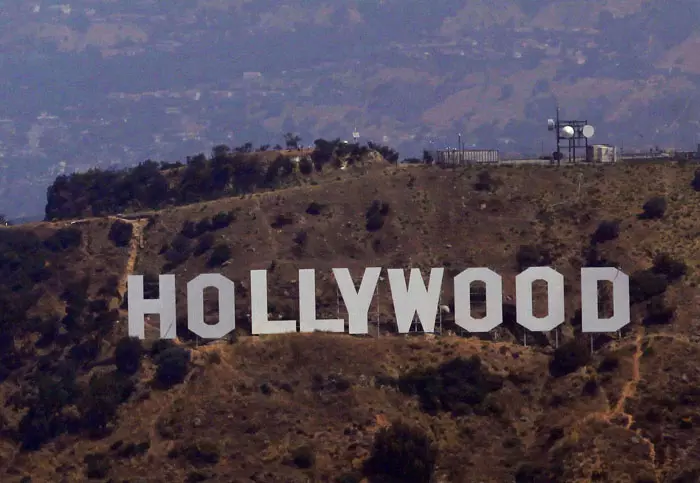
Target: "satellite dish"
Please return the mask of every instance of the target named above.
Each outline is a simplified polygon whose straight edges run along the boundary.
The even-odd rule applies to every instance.
[[[565,126],[561,128],[560,133],[561,137],[566,138],[572,138],[574,135],[574,131],[573,127],[569,126]]]
[[[587,138],[587,139],[592,137],[594,135],[595,131],[594,127],[590,125],[584,125],[582,129],[582,133],[583,137]]]
[[[548,129],[549,131],[553,131],[555,128],[555,121],[552,119],[548,119],[547,121]]]

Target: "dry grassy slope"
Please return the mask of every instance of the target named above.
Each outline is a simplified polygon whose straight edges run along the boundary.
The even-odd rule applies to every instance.
[[[170,242],[185,220],[195,220],[233,209],[238,211],[238,220],[225,229],[215,232],[218,240],[232,246],[233,260],[220,273],[249,288],[249,270],[275,267],[268,274],[271,299],[295,300],[297,269],[316,268],[320,275],[317,284],[322,312],[336,313],[336,294],[330,268],[347,266],[358,280],[364,267],[409,268],[447,267],[443,288],[446,302],[451,299],[452,277],[466,267],[489,266],[504,277],[504,293],[514,297],[515,253],[521,244],[543,244],[553,249],[556,269],[563,273],[571,293],[568,316],[572,316],[577,304],[581,252],[601,220],[622,219],[621,238],[606,245],[604,250],[627,274],[649,266],[656,251],[667,251],[688,263],[694,269],[698,264],[694,225],[698,196],[689,185],[693,171],[692,167],[642,165],[560,170],[546,167],[499,168],[494,175],[501,184],[495,193],[476,192],[473,186],[478,170],[454,171],[420,167],[375,169],[360,176],[322,184],[167,210],[145,232],[145,243],[137,264],[137,272],[163,273],[162,247]],[[669,205],[666,219],[659,221],[640,221],[636,217],[645,201],[654,195],[666,195]],[[365,229],[365,212],[374,198],[390,203],[390,212],[382,229],[372,234]],[[195,274],[208,272],[206,255],[191,258],[176,271],[182,304],[186,284]],[[385,320],[392,311],[387,280],[380,283],[381,308]],[[691,317],[696,313],[687,286],[676,300]],[[295,222],[279,229],[271,227],[277,215],[291,215]],[[320,216],[309,215],[305,212],[311,201],[327,205]],[[308,232],[307,244],[301,252],[292,238],[301,230]],[[248,313],[249,300],[241,293],[237,307]],[[688,281],[695,281],[693,269]],[[692,329],[683,325],[684,333]]]
[[[185,221],[237,208],[239,219],[216,235],[233,247],[234,261],[220,272],[247,286],[249,269],[276,267],[270,275],[271,302],[296,308],[296,268],[315,267],[327,275],[331,267],[347,267],[357,274],[365,266],[429,268],[447,263],[456,270],[471,266],[490,266],[504,276],[506,294],[512,295],[517,245],[541,243],[551,246],[557,256],[555,267],[564,273],[576,294],[581,249],[601,219],[623,219],[620,239],[606,244],[606,255],[618,261],[626,273],[648,266],[655,251],[666,250],[691,265],[687,279],[669,291],[679,310],[673,326],[643,330],[637,319],[621,341],[613,340],[596,352],[591,366],[556,380],[547,374],[548,349],[459,337],[379,338],[303,334],[240,339],[236,344],[195,349],[195,368],[185,383],[166,392],[145,390],[120,410],[120,420],[111,436],[93,442],[65,436],[36,453],[18,456],[4,468],[14,467],[7,482],[29,473],[38,481],[81,481],[86,453],[109,450],[113,442],[151,443],[146,455],[114,461],[111,475],[115,481],[182,481],[194,468],[183,459],[168,459],[167,451],[185,442],[218,441],[220,462],[202,470],[218,481],[308,481],[325,481],[360,464],[370,447],[374,430],[395,418],[405,418],[425,428],[439,445],[438,481],[510,481],[520,463],[563,465],[566,481],[666,481],[696,467],[697,411],[691,391],[698,383],[694,293],[698,261],[695,244],[699,194],[690,189],[693,167],[645,165],[560,170],[541,167],[501,168],[492,173],[502,184],[493,195],[473,190],[477,171],[417,167],[374,170],[352,179],[167,210],[146,230],[135,271],[162,273],[161,246],[171,240]],[[436,365],[460,355],[478,354],[492,371],[517,376],[491,397],[504,410],[500,416],[430,417],[420,411],[416,400],[373,384],[375,376],[403,374],[409,368]],[[364,229],[364,212],[373,198],[390,202],[391,210],[384,227],[372,235]],[[635,219],[644,201],[655,195],[665,195],[670,203],[666,218],[657,222]],[[313,445],[318,461],[312,470],[299,470],[288,464],[289,450],[304,443]],[[338,393],[311,387],[315,374],[325,378],[338,373],[352,382],[349,391]],[[181,290],[193,275],[207,271],[205,255],[192,258],[176,270]],[[331,280],[318,283],[326,313],[335,314],[335,293]],[[595,370],[606,355],[617,353],[621,365],[609,373]],[[277,214],[293,213],[295,222],[278,230],[269,226]],[[299,229],[309,232],[309,242],[302,252],[295,251],[293,236]],[[382,311],[385,322],[391,315],[387,284],[382,282]],[[311,200],[328,205],[319,217],[304,213]],[[584,383],[594,378],[601,390],[593,395],[583,394]],[[97,251],[90,262],[97,272],[108,260]],[[107,223],[98,228],[87,227],[93,238],[106,237]],[[147,361],[141,374],[145,383],[154,372]],[[268,396],[258,388],[267,382],[274,390]],[[551,430],[562,429],[562,437],[549,440]],[[238,306],[247,313],[247,298],[239,297]],[[569,316],[577,304],[571,297]],[[209,359],[218,351],[221,361]]]

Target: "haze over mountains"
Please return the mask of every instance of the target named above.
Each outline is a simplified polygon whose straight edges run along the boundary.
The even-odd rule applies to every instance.
[[[590,2],[503,0],[496,9],[484,1],[282,1],[148,1],[116,2],[81,0],[68,3],[4,1],[0,14],[0,100],[0,211],[12,217],[43,213],[46,188],[58,173],[98,166],[135,164],[148,158],[173,161],[198,152],[208,152],[213,144],[281,143],[284,131],[298,132],[306,145],[318,138],[350,137],[355,125],[363,138],[390,144],[407,157],[425,148],[456,144],[456,133],[461,132],[466,145],[530,154],[553,150],[545,126],[558,98],[567,117],[585,118],[597,127],[596,141],[646,149],[655,145],[693,149],[697,141],[697,84],[700,67],[698,22],[700,5],[690,1],[599,0]]]

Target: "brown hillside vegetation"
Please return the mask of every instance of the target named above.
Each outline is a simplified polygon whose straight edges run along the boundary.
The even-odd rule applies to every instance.
[[[101,481],[416,482],[474,482],[695,481],[700,474],[698,437],[699,340],[697,294],[699,194],[692,186],[695,167],[671,163],[564,168],[534,166],[447,170],[428,166],[396,167],[379,164],[318,183],[164,209],[133,222],[108,218],[0,229],[3,276],[15,284],[2,289],[3,313],[3,346],[1,396],[0,466],[3,481]],[[294,319],[298,309],[296,281],[299,268],[316,268],[319,316],[346,316],[339,304],[330,268],[349,268],[357,281],[367,266],[410,268],[446,267],[441,304],[453,304],[452,278],[467,267],[490,267],[504,277],[504,324],[490,335],[461,334],[447,315],[442,321],[442,335],[394,336],[393,309],[385,271],[369,316],[379,337],[319,334],[249,337],[249,269],[268,269],[270,312]],[[618,335],[596,335],[591,353],[589,336],[581,333],[577,315],[580,266],[618,266],[631,277],[633,322]],[[551,265],[566,277],[568,322],[553,334],[526,334],[513,322],[514,278],[525,266]],[[186,333],[185,284],[198,273],[220,272],[236,283],[237,332],[227,342],[204,345]],[[176,273],[178,292],[178,344],[156,342],[158,325],[147,326],[144,348],[125,337],[127,300],[121,298],[122,281],[133,266],[133,273],[146,274],[146,296],[156,296],[155,274]],[[536,313],[546,309],[543,290],[536,290]],[[215,298],[205,301],[213,323],[216,319]],[[26,263],[28,249],[40,263]]]

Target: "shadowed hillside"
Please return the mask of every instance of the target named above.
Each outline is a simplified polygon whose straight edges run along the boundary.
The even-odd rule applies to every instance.
[[[86,478],[149,481],[398,481],[487,482],[593,481],[691,481],[699,471],[696,446],[698,365],[696,221],[700,214],[694,167],[675,163],[571,168],[533,167],[447,170],[429,166],[394,167],[384,162],[312,183],[161,209],[134,220],[111,218],[0,228],[4,279],[18,282],[3,288],[3,329],[14,348],[1,362],[4,375],[0,464],[3,481],[72,481]],[[357,281],[366,266],[389,268],[446,267],[442,304],[453,307],[452,278],[467,267],[491,267],[504,278],[504,322],[494,333],[475,336],[460,333],[446,313],[441,335],[396,336],[386,272],[370,312],[373,337],[309,334],[255,337],[249,334],[249,269],[268,269],[270,312],[294,319],[298,313],[297,269],[316,268],[319,316],[347,316],[344,306],[338,305],[330,268],[349,268]],[[619,334],[596,335],[591,354],[589,336],[580,333],[578,290],[580,266],[618,266],[631,277],[633,322]],[[203,346],[186,332],[184,287],[197,273],[220,272],[236,282],[237,331],[229,340]],[[514,320],[514,276],[527,266],[550,265],[566,276],[568,322],[556,334],[525,334]],[[144,343],[125,338],[127,300],[122,297],[126,273],[145,274],[145,296],[157,296],[156,274],[176,273],[178,290],[178,340],[174,343],[156,342],[158,326],[148,325]],[[535,314],[544,315],[544,291],[535,287]],[[215,298],[206,293],[206,314],[216,321]]]

